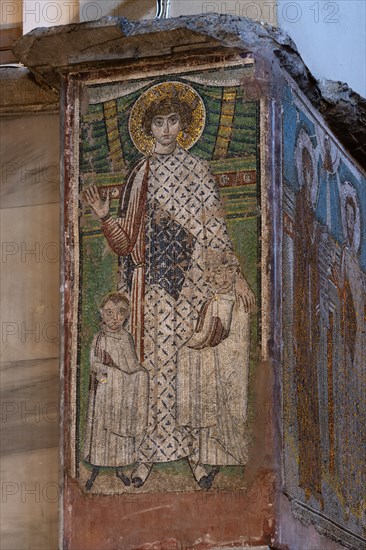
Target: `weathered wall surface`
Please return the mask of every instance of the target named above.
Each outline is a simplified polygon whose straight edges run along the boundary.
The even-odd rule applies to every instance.
[[[357,169],[322,125],[312,114],[293,90],[287,88],[284,93],[283,144],[284,179],[283,184],[283,291],[284,352],[283,361],[283,460],[285,472],[285,491],[293,500],[293,506],[297,515],[313,522],[336,539],[340,537],[351,548],[363,548],[365,543],[364,507],[366,474],[365,460],[366,418],[365,384],[366,346],[365,314],[366,281],[365,196],[366,180],[364,174]]]

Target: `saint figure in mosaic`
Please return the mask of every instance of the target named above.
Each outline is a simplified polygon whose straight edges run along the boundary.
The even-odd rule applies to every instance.
[[[361,217],[356,190],[348,181],[342,185],[342,217],[345,239],[339,268],[335,263],[332,270],[332,279],[338,291],[340,308],[341,365],[337,372],[337,383],[338,387],[336,407],[336,443],[339,450],[336,462],[336,469],[338,481],[346,506],[352,509],[354,513],[360,515],[365,505],[366,467],[366,405],[365,386],[358,381],[366,381],[366,336],[365,323],[366,301],[366,279],[359,262],[358,253],[361,237]]]
[[[313,212],[311,192],[315,176],[315,169],[312,154],[312,145],[306,133],[302,131],[299,137],[296,154],[301,156],[300,170],[298,169],[299,181],[301,187],[296,197],[295,217],[296,227],[294,238],[294,327],[295,369],[297,392],[298,443],[299,447],[299,485],[304,489],[307,499],[312,495],[321,500],[321,484],[322,466],[319,409],[318,375],[317,371],[320,334],[320,322],[319,307],[320,301],[319,256],[320,229]]]
[[[189,153],[188,149],[199,139],[205,124],[205,108],[202,100],[193,88],[180,82],[165,82],[151,87],[139,97],[130,115],[129,129],[133,142],[144,155],[129,175],[122,198],[119,216],[113,219],[109,212],[109,195],[103,200],[94,186],[86,192],[87,200],[101,221],[103,233],[113,251],[120,257],[122,278],[120,287],[130,295],[131,307],[130,328],[139,360],[149,373],[150,383],[149,414],[147,434],[139,449],[138,467],[132,474],[132,481],[137,488],[146,481],[153,464],[194,457],[198,446],[194,433],[189,427],[177,424],[177,359],[179,350],[183,348],[195,332],[201,309],[212,295],[209,265],[210,254],[231,252],[233,248],[228,233],[216,184],[207,163]],[[235,282],[235,290],[247,312],[253,309],[255,300],[254,295],[244,277],[238,272]],[[212,482],[214,474],[203,469],[198,481],[207,489]],[[183,399],[189,399],[188,393]]]

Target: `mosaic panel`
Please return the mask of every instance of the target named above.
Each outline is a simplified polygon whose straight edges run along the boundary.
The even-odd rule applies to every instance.
[[[366,227],[366,179],[360,170],[355,167],[344,152],[292,91],[288,87],[284,96],[283,135],[284,174],[283,187],[283,326],[284,344],[283,367],[283,454],[286,492],[293,500],[294,511],[301,518],[313,521],[321,529],[335,538],[340,538],[349,548],[365,548],[366,522]]]
[[[260,174],[260,101],[246,101],[243,77],[252,69],[243,65],[150,76],[134,74],[127,79],[83,82],[76,106],[72,201],[75,249],[72,278],[76,300],[74,308],[71,365],[73,475],[85,493],[106,494],[222,489],[246,489],[245,466],[250,459],[256,411],[253,383],[261,356],[261,243]]]

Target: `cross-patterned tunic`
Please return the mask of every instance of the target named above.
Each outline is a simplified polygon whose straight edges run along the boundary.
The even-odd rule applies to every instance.
[[[103,222],[102,228],[111,247],[123,260],[124,281],[121,286],[128,290],[131,301],[130,327],[140,361],[150,373],[150,397],[148,434],[140,449],[140,460],[144,462],[166,462],[189,456],[193,451],[192,434],[176,426],[176,392],[177,352],[193,334],[200,310],[210,295],[208,265],[209,253],[231,250],[232,245],[228,235],[216,183],[206,163],[177,146],[173,153],[166,155],[155,155],[140,162],[130,175],[122,201],[120,218],[114,219],[110,217]]]

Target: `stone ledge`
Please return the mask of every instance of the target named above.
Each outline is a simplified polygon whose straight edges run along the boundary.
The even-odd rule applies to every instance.
[[[41,86],[37,83],[31,72],[26,67],[9,65],[0,67],[0,114],[5,115],[9,114],[12,115],[24,112],[58,111],[59,107],[59,94],[45,85]]]
[[[230,48],[253,53],[257,60],[262,60],[272,73],[265,75],[269,82],[277,79],[281,70],[290,75],[315,108],[320,112],[331,129],[359,164],[366,167],[366,157],[364,147],[366,140],[366,100],[350,89],[346,84],[328,81],[324,83],[317,82],[302,60],[293,41],[280,30],[247,18],[229,15],[204,14],[161,20],[130,21],[119,17],[106,17],[97,21],[70,25],[36,29],[19,40],[13,51],[17,59],[29,68],[35,76],[56,90],[60,87],[61,74],[123,64],[127,61],[170,55],[178,52],[177,47],[190,53],[221,48]]]

